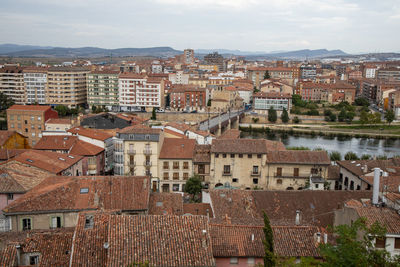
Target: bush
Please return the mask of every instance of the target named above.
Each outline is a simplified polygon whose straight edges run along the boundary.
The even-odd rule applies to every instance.
[[[340,152],[336,151],[332,151],[330,154],[330,160],[333,161],[340,161],[342,159],[341,154]]]
[[[359,160],[358,156],[353,152],[350,151],[346,153],[344,158],[346,159],[344,160]]]
[[[292,120],[293,123],[297,124],[301,122],[301,121],[296,115]]]
[[[314,109],[310,109],[312,110],[307,111],[306,115],[313,116],[319,116],[319,114],[318,110]]]

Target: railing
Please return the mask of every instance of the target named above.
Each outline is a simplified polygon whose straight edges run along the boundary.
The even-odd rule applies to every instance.
[[[144,149],[143,152],[145,155],[151,155],[152,153],[153,152],[149,149]]]
[[[134,161],[129,161],[129,164],[127,165],[131,166],[135,166],[136,164],[136,162]]]
[[[152,162],[148,161],[145,161],[143,165],[146,166],[152,166]]]
[[[287,174],[282,174],[274,173],[274,177],[279,178],[290,178],[294,179],[296,178],[307,179],[311,176],[299,176],[301,175],[296,176],[292,174],[291,175]]]
[[[132,155],[136,154],[136,150],[130,149],[128,149],[127,153],[131,155]]]

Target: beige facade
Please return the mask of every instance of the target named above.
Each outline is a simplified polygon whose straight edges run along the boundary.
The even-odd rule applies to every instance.
[[[39,230],[49,229],[71,227],[75,227],[77,222],[78,216],[78,212],[55,212],[40,214],[35,214],[33,211],[31,214],[11,215],[9,216],[11,217],[12,231],[17,231],[34,230],[41,229]]]
[[[63,105],[74,108],[79,106],[85,104],[87,100],[87,87],[86,76],[89,72],[89,70],[82,68],[71,68],[64,67],[60,68],[49,68],[48,73],[48,85],[46,95],[46,103],[53,105]]]
[[[161,192],[173,192],[184,191],[184,186],[186,182],[193,174],[193,163],[191,159],[159,159],[160,187]]]
[[[0,92],[9,97],[13,100],[15,104],[26,104],[26,96],[24,80],[23,69],[19,67],[11,66],[7,66],[0,69]]]
[[[189,85],[195,85],[197,87],[202,88],[206,88],[209,83],[209,80],[206,78],[189,78],[189,82],[188,80]]]

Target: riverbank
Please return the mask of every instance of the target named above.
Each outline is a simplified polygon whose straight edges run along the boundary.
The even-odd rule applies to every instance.
[[[380,126],[374,125],[372,129],[364,128],[369,126],[355,128],[358,126],[338,125],[309,125],[301,124],[303,125],[291,124],[240,124],[240,130],[244,132],[253,133],[286,133],[291,135],[296,134],[304,134],[314,136],[318,136],[341,137],[345,138],[345,137],[385,139],[400,139],[400,134],[396,132],[400,131],[400,127],[392,132],[388,132],[387,133],[388,129],[382,128],[377,128]]]

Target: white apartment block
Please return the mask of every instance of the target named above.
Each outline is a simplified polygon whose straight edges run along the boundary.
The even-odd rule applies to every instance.
[[[375,78],[376,74],[376,68],[366,68],[365,71],[365,78],[371,78],[371,79]]]
[[[45,95],[47,84],[47,68],[29,68],[24,70],[24,80],[26,92],[26,104],[46,104],[46,95]]]
[[[155,78],[131,73],[122,73],[119,78],[119,105],[121,110],[130,110],[134,107],[148,108],[159,107],[164,107],[164,80],[159,78]]]
[[[182,71],[178,71],[175,73],[170,73],[169,76],[169,82],[170,80],[172,84],[189,84],[189,74],[182,73],[184,72]]]

